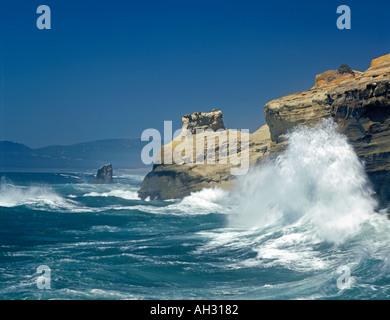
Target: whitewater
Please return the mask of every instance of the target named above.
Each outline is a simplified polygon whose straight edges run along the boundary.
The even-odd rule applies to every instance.
[[[288,134],[288,149],[284,154],[251,171],[239,179],[232,190],[205,189],[180,200],[154,201],[138,199],[137,192],[143,179],[142,175],[117,175],[113,185],[91,185],[92,175],[83,173],[0,173],[0,299],[390,299],[390,222],[387,209],[379,209],[375,194],[364,170],[364,166],[345,137],[329,119],[314,128],[300,128]],[[41,290],[35,285],[39,275],[35,272],[41,264],[51,268],[51,290]]]

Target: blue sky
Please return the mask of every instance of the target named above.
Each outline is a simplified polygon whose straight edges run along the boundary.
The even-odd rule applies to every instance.
[[[390,0],[371,2],[363,1],[253,1],[131,0],[90,1],[58,0],[1,0],[1,79],[0,140],[9,140],[37,147],[53,144],[67,144],[109,138],[139,138],[145,128],[155,128],[162,130],[164,120],[172,120],[177,128],[181,126],[181,115],[216,108],[222,109],[226,127],[255,130],[264,124],[263,106],[269,101],[287,94],[308,89],[313,86],[315,75],[345,63],[357,70],[367,70],[371,59],[390,53]],[[337,7],[343,4],[350,5],[352,12],[352,30],[341,30],[336,27]],[[52,13],[52,30],[40,30],[36,29],[37,7],[44,4],[50,6]]]

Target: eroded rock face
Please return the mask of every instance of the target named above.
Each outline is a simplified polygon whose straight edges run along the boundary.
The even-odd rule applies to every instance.
[[[337,70],[330,70],[316,76],[315,80],[315,84],[314,88],[318,88],[331,85],[337,85],[341,82],[347,80],[352,80],[356,77],[355,76],[360,74],[362,73],[358,71],[344,72],[344,73]]]
[[[286,96],[268,103],[265,107],[265,117],[270,129],[272,142],[271,147],[271,153],[275,155],[283,151],[282,145],[287,132],[298,125],[314,125],[322,118],[331,117],[339,124],[340,130],[348,137],[359,157],[366,163],[366,170],[380,196],[382,204],[387,203],[390,199],[390,118],[390,54],[383,57],[373,60],[369,69],[365,72],[350,74],[344,74],[328,82],[317,83],[322,76],[316,78],[316,86],[310,90]]]
[[[112,183],[113,181],[113,171],[112,164],[108,164],[98,169],[97,174],[93,181],[93,183],[99,184]]]
[[[175,139],[170,143],[162,147],[159,158],[161,163],[154,165],[153,170],[145,177],[138,194],[143,199],[148,197],[151,199],[170,199],[181,198],[189,195],[193,192],[202,190],[204,188],[220,187],[228,190],[232,185],[236,177],[230,173],[232,168],[236,168],[238,164],[232,163],[228,158],[225,163],[221,163],[221,157],[220,153],[223,148],[229,149],[230,136],[236,134],[239,142],[237,145],[237,156],[240,157],[242,151],[240,143],[245,135],[249,142],[249,165],[252,166],[264,160],[268,154],[270,140],[270,136],[268,127],[264,126],[252,134],[237,132],[225,129],[222,122],[222,112],[214,110],[209,113],[196,113],[189,115],[183,117],[183,129],[188,129],[192,132],[196,132],[196,129],[211,129],[215,130],[222,129],[222,133],[226,134],[227,140],[224,142],[220,135],[221,131],[217,132],[203,132],[193,136],[193,148],[188,148],[188,152],[193,155],[193,159],[196,159],[196,144],[200,141],[205,157],[203,157],[204,163],[191,163],[177,164],[172,161],[172,152],[184,139],[181,135]],[[207,149],[207,139],[214,138],[216,143],[214,163],[209,163],[209,159]],[[170,160],[171,164],[165,161]]]
[[[370,69],[373,69],[374,67],[379,66],[385,63],[386,64],[388,64],[390,61],[390,54],[385,55],[378,58],[372,60],[370,67]]]
[[[213,109],[211,112],[198,112],[186,115],[185,114],[182,118],[183,125],[182,129],[187,129],[193,134],[195,134],[197,129],[206,130],[210,129],[214,131],[221,129],[225,129],[225,127],[222,118],[223,118],[222,111]]]
[[[310,90],[293,94],[271,101],[264,106],[265,118],[268,124],[249,136],[250,145],[249,150],[250,164],[253,166],[283,153],[287,145],[286,134],[296,126],[314,126],[324,118],[332,117],[339,125],[340,131],[346,134],[358,155],[365,163],[367,172],[383,205],[390,203],[390,54],[372,61],[370,68],[364,72],[341,73],[336,70],[331,70],[317,76],[315,86]],[[194,191],[217,186],[224,188],[230,188],[234,182],[234,177],[230,174],[231,164],[164,164],[154,165],[153,171],[146,176],[139,192],[141,198],[163,199],[178,198],[184,197]],[[197,128],[214,130],[225,129],[220,111],[214,110],[209,113],[195,113],[183,117],[183,128],[195,133]],[[173,140],[171,146],[180,142]]]

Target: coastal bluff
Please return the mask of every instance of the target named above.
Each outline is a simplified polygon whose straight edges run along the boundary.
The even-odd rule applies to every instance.
[[[340,70],[330,70],[316,76],[314,86],[309,90],[288,95],[267,103],[264,108],[265,119],[267,124],[255,132],[249,135],[249,154],[251,167],[258,165],[283,153],[287,146],[286,134],[297,126],[314,126],[323,118],[332,118],[338,125],[341,132],[346,135],[357,154],[365,164],[365,168],[382,205],[387,204],[390,200],[390,54],[372,60],[369,68],[363,72],[358,71],[340,72]],[[149,197],[153,199],[168,199],[181,198],[195,191],[216,186],[226,189],[231,188],[236,177],[230,174],[231,164],[164,164],[163,160],[160,164],[155,164],[151,172],[146,175],[139,191],[139,196],[143,199]],[[183,128],[195,133],[197,128],[229,131],[223,124],[221,111],[213,110],[209,113],[205,112],[183,116]],[[171,144],[178,143],[173,140]]]
[[[271,141],[269,129],[266,125],[251,134],[225,128],[221,111],[212,109],[210,112],[198,112],[183,116],[182,119],[183,124],[182,131],[186,130],[193,135],[193,145],[188,148],[188,153],[193,155],[193,159],[199,160],[196,148],[199,144],[203,150],[202,163],[195,161],[188,163],[178,164],[172,161],[172,152],[179,144],[183,142],[184,138],[181,134],[168,144],[162,147],[153,167],[152,171],[145,176],[138,194],[141,199],[149,198],[162,200],[180,198],[184,197],[195,191],[199,191],[205,188],[220,187],[226,189],[230,188],[236,177],[231,174],[231,170],[239,166],[228,158],[224,164],[221,155],[224,149],[229,149],[232,136],[236,136],[238,141],[235,146],[237,147],[237,157],[241,157],[242,151],[240,141],[247,140],[249,147],[247,151],[249,158],[249,165],[253,166],[257,163],[261,162],[268,150]],[[211,163],[207,149],[207,139],[215,141],[215,145],[214,163]],[[221,134],[225,136],[227,140],[221,139]],[[197,133],[197,130],[205,130],[201,133]],[[171,160],[167,163],[166,159]]]

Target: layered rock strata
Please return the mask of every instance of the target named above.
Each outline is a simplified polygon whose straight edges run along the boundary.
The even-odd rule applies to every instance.
[[[314,126],[322,118],[331,117],[338,123],[341,132],[345,134],[361,159],[365,162],[366,171],[371,179],[382,203],[387,203],[390,199],[390,55],[373,60],[368,71],[342,75],[337,78],[321,82],[317,80],[328,78],[324,74],[317,76],[316,84],[312,89],[283,97],[267,103],[264,109],[266,120],[270,130],[271,140],[271,151],[276,155],[282,151],[285,144],[285,134],[296,126],[303,125]]]
[[[314,87],[309,90],[285,96],[267,103],[264,109],[265,117],[267,124],[248,136],[250,165],[253,166],[282,153],[286,147],[286,134],[297,126],[314,126],[323,118],[332,117],[338,124],[341,132],[345,134],[361,159],[365,162],[366,170],[383,205],[390,201],[390,54],[372,61],[369,69],[363,72],[355,71],[344,73],[334,70],[327,71],[317,76]],[[218,186],[224,188],[230,188],[236,177],[231,175],[232,164],[167,164],[163,162],[154,166],[152,171],[145,178],[138,194],[143,198],[150,197],[156,199],[180,198],[203,188]],[[183,117],[183,129],[187,129],[192,133],[196,133],[196,129],[210,129],[215,132],[224,131],[229,135],[230,131],[226,129],[222,121],[222,112],[213,109],[210,113],[195,113]],[[171,147],[180,141],[171,141]]]
[[[183,132],[187,131],[195,134],[188,139],[182,134],[167,145],[163,146],[157,159],[152,171],[146,176],[138,193],[141,198],[164,199],[180,198],[188,195],[192,192],[214,187],[230,188],[236,177],[231,171],[241,167],[239,160],[243,157],[249,157],[248,165],[253,166],[261,160],[268,151],[271,140],[268,127],[264,126],[252,134],[238,131],[225,129],[222,119],[221,111],[212,110],[211,112],[199,112],[183,117]],[[179,157],[173,153],[180,144],[184,144],[187,150],[179,156],[184,161],[180,164],[172,158]],[[235,157],[231,157],[230,148],[237,149]],[[248,147],[243,150],[242,141],[248,141]]]

